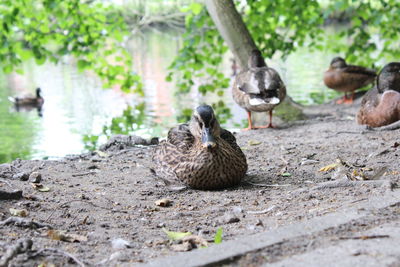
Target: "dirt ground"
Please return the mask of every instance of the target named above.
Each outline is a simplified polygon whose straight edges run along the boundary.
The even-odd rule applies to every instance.
[[[24,197],[14,200],[0,200],[0,248],[1,264],[18,240],[25,238],[32,240],[32,247],[18,249],[20,254],[10,257],[9,266],[60,266],[77,265],[73,258],[88,266],[111,266],[147,262],[156,258],[183,252],[174,251],[175,242],[170,241],[163,230],[190,232],[212,241],[218,228],[223,228],[223,241],[229,240],[324,215],[367,200],[373,196],[382,196],[389,190],[397,190],[395,184],[399,182],[400,130],[381,132],[362,132],[354,119],[360,100],[348,107],[329,104],[306,109],[309,119],[292,123],[277,123],[277,128],[236,133],[237,140],[247,157],[249,167],[246,178],[240,186],[222,191],[171,190],[155,179],[150,169],[154,167],[150,159],[154,145],[127,147],[120,145],[114,146],[103,152],[72,156],[59,160],[32,161],[18,160],[0,166],[0,191],[22,190]],[[34,188],[30,180],[22,182],[23,173],[40,172],[43,192]],[[10,217],[10,208],[27,211],[26,217],[16,223]],[[319,171],[322,167],[335,163],[340,156],[344,164],[328,171]],[[156,206],[155,201],[166,198],[172,202],[168,207]],[[244,260],[236,263],[243,266],[248,265],[248,261]],[[214,246],[210,241],[210,249]]]

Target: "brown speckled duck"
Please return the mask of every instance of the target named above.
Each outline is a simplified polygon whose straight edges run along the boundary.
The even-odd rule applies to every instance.
[[[277,71],[267,66],[259,50],[253,50],[249,58],[248,69],[239,73],[236,77],[232,90],[233,99],[234,99],[236,103],[247,111],[248,119],[248,128],[243,129],[246,130],[261,128],[266,128],[273,127],[272,122],[272,112],[275,107],[283,101],[286,95],[286,88]],[[269,124],[265,126],[255,127],[252,125],[251,112],[269,112]]]
[[[378,127],[385,126],[400,120],[400,62],[393,62],[386,65],[382,70],[378,77],[376,86],[365,94],[362,100],[360,109],[357,115],[357,122],[363,125],[367,125],[371,127]]]
[[[336,102],[341,105],[342,103],[351,104],[353,101],[354,95],[356,90],[365,86],[375,81],[377,71],[360,66],[348,65],[344,59],[340,57],[335,57],[331,62],[328,70],[324,74],[323,80],[326,86],[337,91],[345,93],[344,97]],[[346,93],[351,93],[351,97],[349,99]]]
[[[187,186],[196,189],[209,190],[226,188],[239,184],[247,170],[247,164],[245,156],[236,142],[235,138],[231,132],[221,128],[216,118],[212,107],[207,105],[201,105],[195,109],[190,122],[171,129],[168,134],[167,140],[160,143],[155,152],[153,159],[156,165],[155,173],[165,181],[174,182],[179,181]]]

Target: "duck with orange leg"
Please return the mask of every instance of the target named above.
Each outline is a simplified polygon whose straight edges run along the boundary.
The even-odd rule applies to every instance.
[[[356,90],[374,82],[376,75],[376,71],[372,69],[367,68],[360,66],[348,65],[344,59],[340,57],[335,57],[331,62],[328,70],[324,74],[323,80],[326,86],[330,88],[340,92],[344,92],[344,97],[336,102],[338,104],[349,104],[353,103],[354,95]],[[351,94],[350,98],[347,94]]]
[[[277,71],[267,66],[259,50],[253,50],[250,55],[248,63],[248,69],[239,73],[236,77],[232,90],[233,98],[237,104],[246,110],[248,118],[248,127],[242,130],[249,130],[261,128],[275,128],[272,124],[272,115],[273,109],[283,101],[286,95],[286,88]],[[251,113],[254,112],[269,112],[269,121],[268,125],[255,127],[252,122]]]
[[[376,86],[365,94],[362,100],[360,109],[357,115],[357,122],[360,124],[375,128],[376,127],[381,127],[396,123],[400,121],[400,62],[393,62],[386,65],[382,70],[378,76]]]

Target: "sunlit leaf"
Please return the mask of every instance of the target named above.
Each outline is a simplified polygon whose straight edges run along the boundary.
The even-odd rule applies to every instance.
[[[167,235],[169,239],[174,241],[176,240],[180,240],[187,236],[191,235],[193,233],[189,232],[178,232],[168,231],[167,229],[163,228],[162,229]]]

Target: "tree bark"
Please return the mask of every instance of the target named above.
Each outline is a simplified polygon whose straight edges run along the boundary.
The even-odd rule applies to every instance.
[[[249,56],[252,50],[257,49],[257,47],[246,26],[243,21],[241,16],[236,9],[232,0],[205,0],[205,4],[207,9],[219,32],[238,61],[241,69],[246,69]]]

